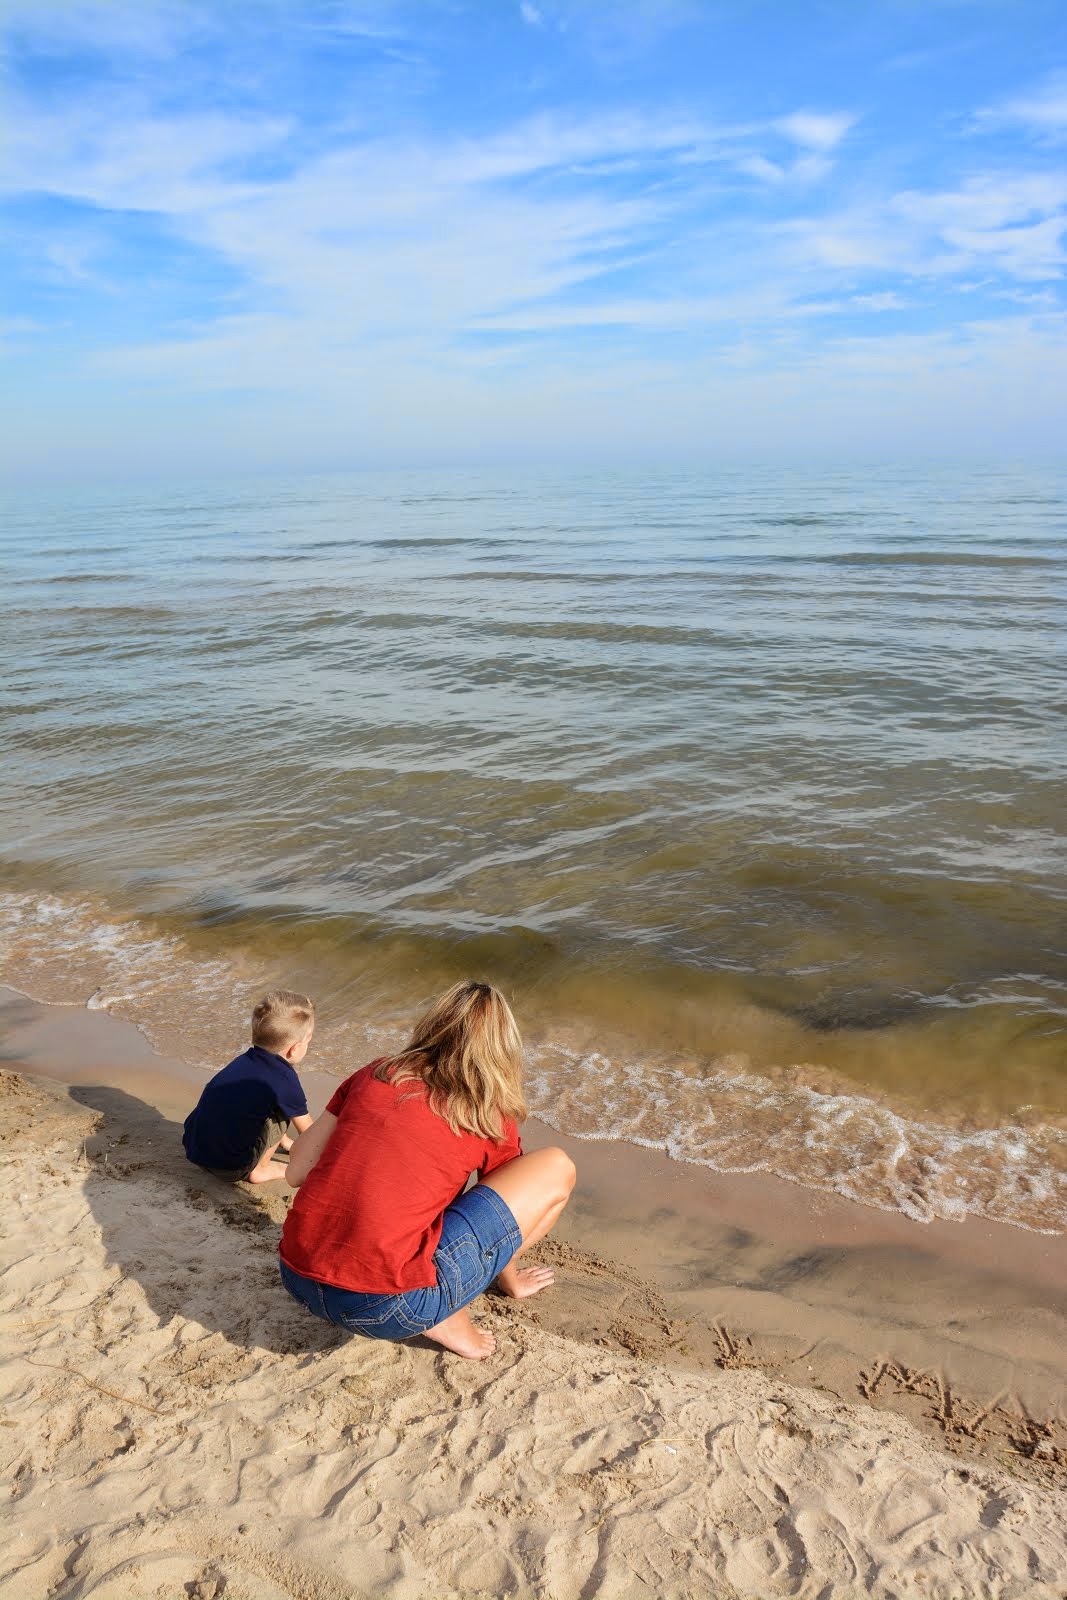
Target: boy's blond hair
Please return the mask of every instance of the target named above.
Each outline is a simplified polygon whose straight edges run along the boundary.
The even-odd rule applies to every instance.
[[[387,1082],[421,1081],[428,1089],[430,1107],[446,1121],[454,1133],[466,1132],[497,1140],[503,1136],[505,1118],[521,1121],[527,1115],[522,1085],[523,1045],[515,1020],[503,996],[486,982],[466,981],[456,984],[442,995],[417,1024],[405,1051],[378,1064],[374,1076]]]
[[[315,1013],[314,1004],[310,998],[297,992],[279,989],[268,992],[256,1004],[252,1013],[252,1045],[280,1054],[292,1044],[304,1038],[314,1023]]]

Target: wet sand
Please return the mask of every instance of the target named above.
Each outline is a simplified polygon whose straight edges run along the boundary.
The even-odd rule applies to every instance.
[[[526,1595],[1058,1595],[1067,1553],[1067,1241],[982,1222],[918,1224],[761,1175],[725,1177],[626,1146],[566,1141],[580,1168],[575,1200],[544,1254],[558,1265],[555,1290],[520,1307],[489,1295],[475,1308],[500,1334],[501,1353],[484,1369],[443,1357],[424,1342],[389,1348],[339,1338],[299,1315],[277,1288],[273,1255],[287,1188],[224,1187],[183,1161],[179,1128],[204,1075],[155,1055],[133,1027],[78,1007],[47,1007],[0,991],[4,1066],[33,1076],[6,1076],[6,1137],[17,1172],[4,1324],[11,1356],[5,1445],[18,1515],[2,1596],[174,1593],[245,1595]],[[305,1072],[312,1110],[324,1104],[337,1080]],[[253,1525],[272,1494],[281,1508],[270,1537]],[[559,1140],[553,1130],[527,1125],[527,1147]],[[354,1576],[345,1553],[362,1540],[367,1569]],[[128,1497],[135,1464],[146,1487]],[[196,1493],[213,1508],[195,1520]]]

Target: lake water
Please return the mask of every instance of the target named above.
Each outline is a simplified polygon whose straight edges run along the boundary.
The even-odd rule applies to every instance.
[[[316,1062],[340,1074],[400,1041],[417,1009],[457,975],[489,977],[509,993],[529,1043],[532,1110],[571,1133],[648,1143],[718,1169],[761,1168],[922,1218],[975,1212],[1045,1229],[1067,1226],[1067,855],[1063,849],[1067,476],[1032,471],[662,472],[526,470],[377,474],[24,497],[8,509],[0,618],[5,644],[1,937],[5,981],[46,999],[106,1006],[138,1022],[159,1046],[215,1066],[242,1047],[250,1001],[267,981],[310,989],[321,1006]]]

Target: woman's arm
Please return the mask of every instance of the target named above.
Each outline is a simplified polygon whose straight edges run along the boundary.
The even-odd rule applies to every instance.
[[[338,1120],[336,1116],[326,1110],[319,1117],[293,1144],[285,1170],[285,1178],[290,1187],[295,1189],[301,1185],[324,1151]]]

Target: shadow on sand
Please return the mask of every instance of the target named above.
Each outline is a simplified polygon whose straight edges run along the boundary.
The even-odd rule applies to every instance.
[[[224,1182],[187,1162],[181,1142],[182,1128],[151,1105],[119,1089],[94,1085],[70,1086],[70,1099],[101,1117],[83,1143],[90,1169],[85,1194],[100,1228],[109,1262],[138,1283],[162,1325],[179,1316],[221,1335],[236,1346],[311,1357],[344,1344],[350,1336],[313,1317],[288,1296],[278,1276],[277,1245],[290,1194],[283,1181],[256,1188]]]

